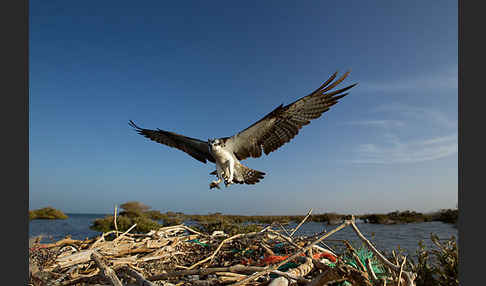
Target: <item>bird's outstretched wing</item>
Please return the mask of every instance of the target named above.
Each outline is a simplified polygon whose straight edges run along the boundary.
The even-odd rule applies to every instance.
[[[262,156],[262,150],[267,155],[288,142],[298,134],[300,128],[305,125],[309,124],[310,120],[318,118],[341,98],[349,94],[344,92],[355,86],[354,84],[338,90],[330,91],[347,77],[349,73],[349,71],[333,82],[337,75],[337,71],[315,91],[305,96],[286,106],[281,105],[268,114],[260,120],[249,127],[233,136],[226,139],[226,144],[234,153],[236,157],[240,160],[250,157],[256,158]]]
[[[185,152],[194,158],[204,163],[208,160],[214,163],[215,161],[208,149],[208,143],[197,139],[188,137],[171,132],[158,129],[154,130],[144,129],[137,126],[134,122],[130,120],[129,125],[135,129],[138,133],[144,136],[149,139],[157,142],[180,150]]]

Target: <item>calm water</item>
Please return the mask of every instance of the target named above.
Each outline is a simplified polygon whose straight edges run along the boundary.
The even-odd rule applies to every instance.
[[[74,239],[83,240],[88,237],[90,238],[96,236],[101,235],[101,232],[94,231],[89,228],[95,219],[105,217],[105,214],[67,214],[68,218],[64,220],[31,220],[29,223],[29,237],[43,235],[43,239],[42,242],[48,242],[57,241],[69,235]]]
[[[453,236],[458,238],[458,230],[453,225],[440,222],[428,222],[426,223],[415,223],[395,225],[388,225],[357,223],[358,227],[365,237],[372,241],[378,249],[387,251],[396,250],[398,246],[406,252],[413,255],[418,247],[418,243],[421,239],[428,248],[433,246],[430,237],[431,232],[438,235],[440,239],[447,239]],[[89,237],[89,238],[102,234],[99,232],[90,230],[89,227],[95,219],[105,217],[105,214],[68,214],[69,218],[65,220],[32,220],[29,224],[29,237],[41,235],[45,237],[42,242],[49,242],[59,240],[70,234],[73,239],[82,240]],[[343,244],[331,240],[347,240],[353,242],[359,242],[359,239],[351,227],[347,227],[334,234],[324,241],[329,247],[337,247]],[[295,235],[311,235],[319,233],[325,230],[330,231],[337,226],[329,226],[324,223],[307,222],[297,231]],[[297,225],[293,223],[285,226],[288,230]]]

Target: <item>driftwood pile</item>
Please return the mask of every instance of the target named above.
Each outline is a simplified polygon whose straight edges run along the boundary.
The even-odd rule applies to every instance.
[[[334,229],[318,236],[293,238],[294,234],[311,213],[292,231],[271,225],[258,232],[240,234],[229,236],[220,231],[209,234],[201,233],[185,225],[165,227],[143,234],[131,234],[130,232],[135,226],[123,233],[116,231],[107,232],[93,239],[77,240],[66,238],[51,244],[35,244],[30,248],[29,259],[30,285],[154,285],[267,285],[271,286],[302,285],[414,285],[415,274],[403,270],[406,259],[392,263],[375,248],[361,233],[355,223],[354,218],[345,221]],[[344,227],[352,227],[357,235],[370,250],[386,271],[386,276],[377,277],[372,268],[369,259],[363,264],[350,244],[346,243],[348,249],[356,259],[357,267],[346,264],[340,255],[325,248],[321,242]]]

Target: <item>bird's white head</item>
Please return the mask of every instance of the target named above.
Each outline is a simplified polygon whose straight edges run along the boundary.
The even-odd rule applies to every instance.
[[[221,149],[224,145],[223,141],[219,139],[208,139],[208,144],[211,150],[213,150],[217,151]]]

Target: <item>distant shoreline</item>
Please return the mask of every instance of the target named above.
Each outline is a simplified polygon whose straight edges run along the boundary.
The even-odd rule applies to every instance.
[[[294,221],[301,221],[306,215],[237,215],[218,213],[220,212],[205,214],[187,214],[180,212],[176,212],[168,211],[164,213],[154,210],[149,210],[146,215],[155,220],[175,221],[204,221],[209,219],[220,218],[242,223],[248,222],[261,223],[271,223],[276,222],[285,224]],[[446,223],[457,224],[458,216],[458,209],[444,209],[430,213],[422,213],[408,210],[404,211],[398,211],[387,213],[377,213],[354,215],[355,218],[361,220],[365,223],[380,224],[393,224],[422,222],[439,221]],[[38,216],[30,219],[65,219],[69,215],[88,215],[104,217],[114,215],[109,213],[69,213],[65,214],[58,210],[51,208],[50,215],[46,217],[38,214],[46,213],[46,208],[33,211],[29,211],[29,218],[32,212]],[[324,222],[332,225],[341,223],[345,219],[349,218],[353,215],[348,214],[328,213],[322,213],[318,214],[312,214],[307,221],[320,222]],[[59,212],[57,217],[52,216],[53,210]]]
[[[195,214],[185,214],[181,212],[173,212],[169,211],[163,214],[159,211],[146,209],[142,210],[121,211],[118,215],[118,228],[123,231],[137,222],[136,231],[142,232],[148,231],[159,226],[172,226],[181,224],[192,221],[203,228],[216,229],[225,227],[232,231],[238,228],[238,232],[244,232],[243,227],[255,231],[255,227],[265,225],[277,223],[282,224],[287,224],[291,222],[299,222],[303,221],[325,223],[329,225],[336,225],[352,218],[353,215],[335,213],[313,214],[310,211],[307,215],[291,216],[279,216],[275,215],[265,216],[237,215],[230,215],[219,213],[215,213],[203,215]],[[397,211],[384,214],[372,214],[354,215],[356,220],[360,220],[365,223],[386,225],[440,221],[444,223],[456,224],[458,219],[458,210],[449,209],[427,214],[410,211]],[[114,215],[107,215],[102,218],[95,219],[90,229],[106,232],[114,229]]]

